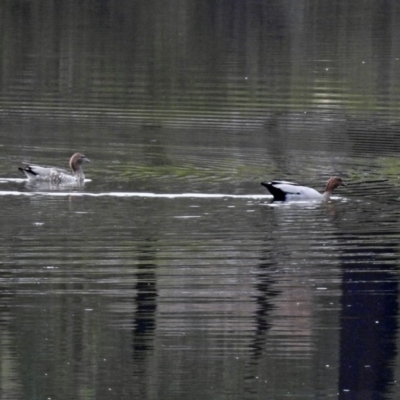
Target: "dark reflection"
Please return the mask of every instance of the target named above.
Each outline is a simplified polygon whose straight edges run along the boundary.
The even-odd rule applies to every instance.
[[[271,276],[271,270],[272,264],[267,257],[260,260],[259,270],[260,272],[257,276],[257,282],[255,286],[257,294],[255,297],[255,301],[257,305],[257,309],[254,320],[255,331],[251,347],[253,358],[255,360],[262,356],[265,346],[266,336],[265,338],[266,333],[270,327],[269,315],[274,306],[272,300],[279,292],[273,288],[275,281]]]
[[[133,382],[132,391],[141,398],[147,398],[148,394],[148,383],[146,377],[146,373],[153,349],[154,333],[156,326],[157,296],[158,298],[155,269],[156,267],[155,261],[156,253],[153,241],[149,240],[139,249],[140,253],[138,257],[138,266],[136,274],[137,282],[135,287],[136,295],[134,299],[136,310],[133,321],[132,340],[132,360],[133,364],[132,377]]]
[[[263,364],[268,356],[268,350],[267,346],[268,340],[268,332],[271,327],[270,314],[275,307],[274,298],[281,292],[275,288],[276,282],[273,276],[275,270],[276,262],[274,252],[269,251],[271,243],[271,236],[268,234],[264,241],[264,248],[261,254],[258,265],[257,279],[253,289],[255,294],[252,298],[255,304],[256,308],[254,315],[252,316],[251,323],[253,330],[249,346],[249,359],[246,367],[245,376],[245,387],[244,392],[250,398],[257,398],[257,394],[260,390],[255,383],[255,377],[259,375],[259,371],[263,369]]]
[[[397,337],[398,299],[399,293],[396,275],[397,267],[395,260],[398,255],[396,249],[399,243],[393,242],[378,248],[371,249],[368,245],[358,245],[357,254],[343,256],[341,331],[340,350],[340,372],[339,381],[340,399],[364,400],[375,399],[387,399],[394,381],[394,361],[397,353],[396,344]],[[393,255],[392,261],[388,261],[388,255]],[[347,236],[346,240],[353,239]]]
[[[257,308],[256,312],[253,318],[253,324],[255,329],[250,344],[250,357],[248,366],[246,370],[246,383],[245,394],[257,396],[258,388],[254,384],[254,379],[257,375],[257,372],[266,356],[267,333],[271,326],[269,319],[274,305],[272,298],[280,293],[273,289],[275,281],[271,277],[271,269],[272,265],[268,259],[268,254],[260,260],[258,278],[255,287],[257,295],[254,298]]]
[[[134,301],[136,306],[136,311],[133,323],[133,356],[135,360],[146,358],[146,351],[152,349],[153,333],[156,327],[157,293],[157,289],[155,269],[156,268],[155,261],[156,254],[153,243],[149,241],[147,245],[141,248],[141,253],[138,258],[137,283],[135,288],[136,294]]]

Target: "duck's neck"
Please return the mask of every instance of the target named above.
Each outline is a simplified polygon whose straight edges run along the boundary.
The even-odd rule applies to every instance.
[[[83,168],[82,170],[81,166],[78,166],[78,167],[73,168],[73,173],[76,178],[80,180],[84,180],[85,176],[84,177]]]
[[[324,201],[328,201],[332,193],[332,191],[326,190],[322,195],[322,200]]]

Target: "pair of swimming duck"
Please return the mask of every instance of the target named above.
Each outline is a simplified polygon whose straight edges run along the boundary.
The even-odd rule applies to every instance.
[[[84,154],[78,152],[72,155],[69,164],[72,172],[60,168],[39,166],[35,165],[28,165],[24,167],[19,167],[19,170],[25,174],[29,181],[46,181],[55,184],[62,184],[66,185],[75,184],[82,184],[85,178],[82,167],[84,163],[91,162]],[[342,185],[347,186],[340,177],[334,176],[328,180],[324,193],[320,193],[314,189],[309,187],[301,186],[295,183],[284,181],[278,181],[262,182],[261,185],[265,186],[273,196],[275,201],[318,200],[323,201],[327,201],[330,197],[334,189]]]

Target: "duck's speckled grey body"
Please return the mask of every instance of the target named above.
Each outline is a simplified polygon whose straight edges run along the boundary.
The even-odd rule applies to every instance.
[[[82,167],[83,164],[90,161],[83,153],[76,153],[71,156],[69,164],[72,172],[64,169],[53,167],[48,167],[33,165],[28,165],[25,167],[19,167],[18,169],[25,174],[29,181],[34,181],[49,182],[53,184],[67,185],[76,184],[83,184],[85,177]]]

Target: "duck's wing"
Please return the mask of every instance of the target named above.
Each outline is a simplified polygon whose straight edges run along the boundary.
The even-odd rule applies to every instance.
[[[18,168],[21,172],[25,174],[28,179],[39,180],[51,180],[54,176],[61,175],[72,175],[68,170],[58,168],[33,165],[27,165],[24,167],[20,167]]]
[[[265,186],[268,190],[273,196],[275,200],[280,201],[284,201],[287,199],[287,195],[300,195],[300,191],[297,189],[300,187],[298,184],[291,182],[274,180],[269,182],[262,182],[261,185]]]
[[[297,186],[301,186],[298,184],[293,182],[281,180],[273,180],[267,183],[270,183],[268,184],[277,185],[286,185]]]
[[[25,165],[27,166],[17,168],[21,171],[21,172],[25,174],[28,179],[35,179],[42,180],[50,179],[51,169],[53,168],[49,167],[45,167],[34,165]]]

